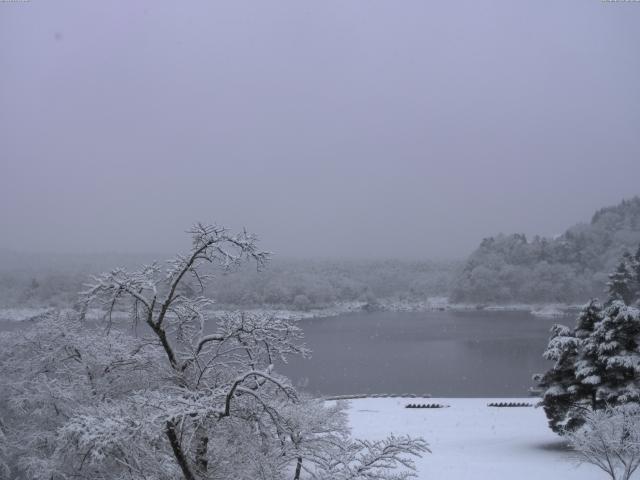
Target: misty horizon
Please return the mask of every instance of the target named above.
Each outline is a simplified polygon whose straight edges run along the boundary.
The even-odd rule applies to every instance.
[[[453,261],[462,261],[476,248],[480,242],[486,238],[503,235],[524,234],[530,240],[536,237],[553,239],[565,233],[567,229],[579,225],[588,225],[595,212],[615,205],[602,205],[589,215],[587,219],[579,220],[567,225],[562,231],[546,235],[537,233],[525,233],[521,231],[498,231],[482,238],[478,238],[469,251],[449,256],[418,256],[414,257],[408,256],[372,256],[354,255],[350,256],[330,255],[290,255],[271,250],[264,244],[263,248],[271,254],[272,259],[286,261],[377,261],[440,261],[444,262]],[[18,247],[14,248],[0,245],[0,254],[11,255],[9,254],[44,256],[83,258],[90,259],[94,257],[128,257],[132,261],[137,261],[143,258],[160,261],[173,258],[175,252],[155,250],[151,247],[148,251],[120,250],[92,250],[69,251],[61,250],[57,251],[49,250],[33,250]],[[178,246],[178,252],[185,250],[189,244],[185,241],[182,246]],[[620,202],[627,201],[640,196],[636,195],[632,197],[621,199]],[[184,229],[184,238],[188,239],[188,229]],[[262,237],[258,234],[259,241],[263,244]],[[246,229],[252,233],[250,229]]]
[[[470,253],[481,239],[501,232],[553,236],[580,221],[588,221],[595,210],[638,194],[640,139],[640,58],[636,50],[640,34],[629,8],[617,3],[572,1],[552,5],[500,1],[443,3],[325,2],[311,6],[289,1],[264,4],[224,3],[161,4],[148,1],[130,4],[31,1],[0,5],[0,68],[0,223],[3,227],[0,248],[30,252],[181,252],[189,239],[184,233],[194,221],[217,222],[233,231],[245,227],[261,237],[261,247],[288,258],[460,258]]]

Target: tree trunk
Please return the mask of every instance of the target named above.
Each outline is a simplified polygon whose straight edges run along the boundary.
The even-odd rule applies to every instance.
[[[176,425],[171,421],[167,421],[166,426],[166,434],[170,442],[176,460],[182,471],[185,480],[197,480],[190,468],[187,458],[186,458],[179,441],[176,431]]]
[[[159,327],[152,323],[150,325],[153,331],[157,335],[170,362],[172,368],[178,370],[178,363],[172,348],[166,336],[166,333],[162,327]]]
[[[299,480],[301,472],[302,464],[302,457],[298,457],[297,462],[295,473],[294,480]]]
[[[208,444],[209,440],[206,429],[201,425],[197,427],[196,433],[197,437],[196,456],[196,460],[195,460],[197,471],[205,478],[207,473],[208,467]]]

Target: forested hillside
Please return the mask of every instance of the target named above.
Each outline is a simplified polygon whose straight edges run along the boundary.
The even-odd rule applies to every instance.
[[[537,237],[528,240],[523,234],[501,235],[484,239],[476,251],[471,254],[454,284],[452,299],[458,302],[480,302],[495,303],[518,302],[582,302],[590,296],[603,296],[608,273],[614,270],[619,259],[625,250],[634,252],[640,242],[640,197],[634,197],[615,206],[604,208],[594,214],[590,223],[574,225],[556,239]]]
[[[276,257],[268,266],[259,272],[254,268],[243,267],[233,275],[218,274],[210,283],[206,292],[222,306],[253,307],[268,306],[299,310],[326,307],[342,302],[362,301],[370,303],[383,299],[404,300],[422,300],[431,296],[448,296],[456,270],[461,267],[461,263],[452,261],[336,260],[295,260]],[[0,251],[0,308],[31,307],[68,307],[76,301],[77,294],[93,274],[123,265],[130,266],[137,260],[141,263],[151,262],[148,256],[138,257],[131,255],[85,256],[33,256]]]

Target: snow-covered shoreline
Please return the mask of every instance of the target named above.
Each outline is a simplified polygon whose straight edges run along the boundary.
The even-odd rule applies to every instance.
[[[415,312],[413,313],[437,311],[469,312],[474,311],[527,312],[540,317],[563,317],[574,314],[580,309],[581,305],[557,304],[507,304],[503,305],[493,304],[461,304],[449,303],[447,297],[432,297],[421,301],[409,301],[389,299],[378,300],[374,303],[360,302],[343,302],[323,308],[304,310],[295,310],[268,306],[264,308],[244,308],[240,306],[222,306],[211,313],[218,315],[234,311],[243,311],[248,313],[273,315],[281,318],[306,319],[333,317],[351,313],[378,311],[389,312]],[[0,308],[0,321],[18,321],[32,320],[57,309],[44,307],[25,307],[23,308]],[[95,310],[88,312],[89,319],[99,319],[105,313]],[[128,316],[127,312],[116,312],[115,317],[124,319]],[[72,309],[61,309],[62,313],[70,313]]]
[[[470,312],[474,311],[527,312],[539,317],[562,317],[576,313],[583,305],[554,303],[546,304],[469,304],[449,303],[447,297],[432,297],[421,301],[409,301],[390,299],[378,300],[374,303],[360,302],[343,302],[325,308],[304,310],[296,310],[275,308],[247,309],[236,307],[218,310],[219,313],[225,311],[240,310],[257,313],[266,313],[285,318],[309,319],[314,318],[332,317],[350,313],[379,311],[386,312],[411,312],[415,313],[437,311]]]

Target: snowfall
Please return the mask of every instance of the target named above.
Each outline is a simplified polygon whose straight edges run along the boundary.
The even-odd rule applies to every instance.
[[[524,402],[534,405],[537,399],[527,398],[518,399],[510,398],[363,398],[349,401],[349,415],[353,436],[373,440],[383,438],[389,434],[421,436],[427,441],[432,452],[417,461],[417,478],[421,480],[542,480],[601,480],[609,477],[595,467],[586,464],[579,465],[573,452],[569,450],[561,439],[548,428],[546,418],[541,408],[525,407],[487,407],[488,402]],[[437,403],[449,407],[423,409],[405,408],[410,403]]]

